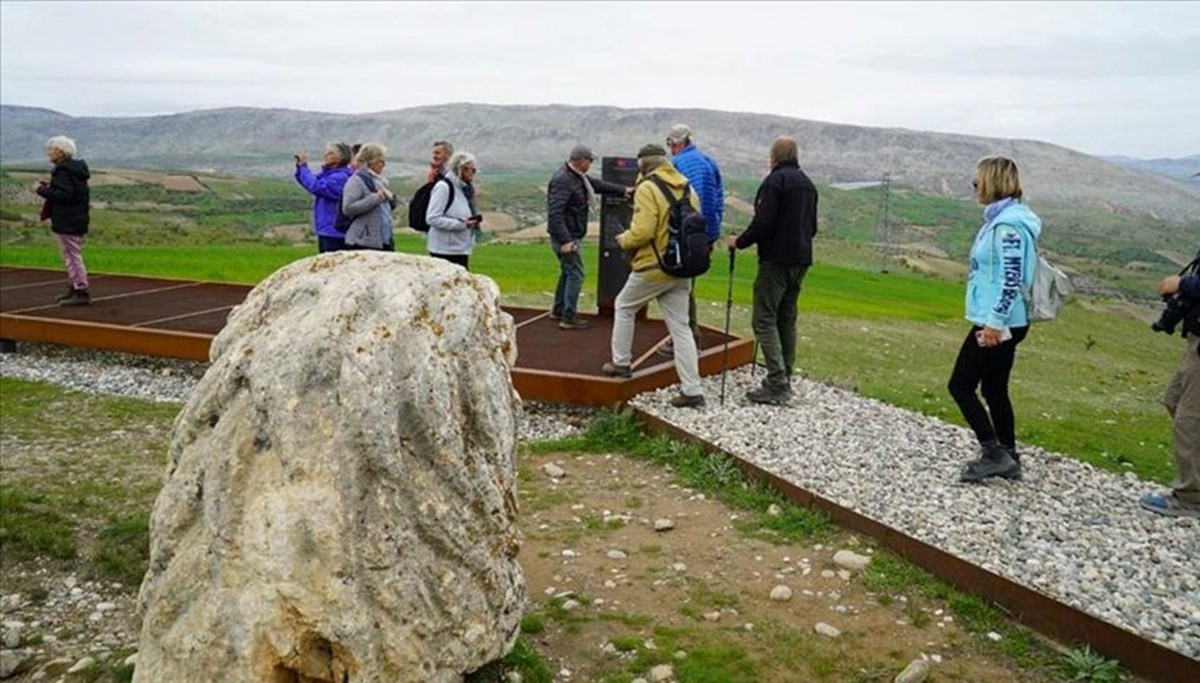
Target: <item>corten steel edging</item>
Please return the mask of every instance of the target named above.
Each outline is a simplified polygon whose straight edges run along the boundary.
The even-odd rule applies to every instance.
[[[22,315],[0,314],[0,339],[16,341],[40,342],[200,361],[209,361],[209,348],[214,335],[189,332],[121,326],[102,323],[31,317]]]
[[[1200,662],[1159,644],[1058,601],[1044,594],[980,567],[798,486],[718,447],[709,442],[636,407],[633,413],[651,430],[702,446],[706,451],[728,457],[740,467],[749,479],[763,483],[775,489],[796,504],[824,512],[840,525],[878,540],[895,553],[962,590],[989,600],[1003,607],[1009,616],[1043,634],[1063,642],[1088,644],[1098,653],[1114,659],[1139,676],[1164,683],[1179,683],[1183,681],[1200,681]]]

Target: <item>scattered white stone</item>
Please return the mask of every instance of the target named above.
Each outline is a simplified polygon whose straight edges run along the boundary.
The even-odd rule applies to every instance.
[[[506,674],[505,679],[505,683],[522,683],[523,679],[522,675],[518,672],[514,671],[511,671]]]
[[[607,552],[607,558],[615,560],[622,560],[627,559],[627,554],[620,550],[616,549],[612,549]]]
[[[565,549],[561,551],[561,556],[567,558],[574,558],[579,557],[579,553],[571,549]]]
[[[841,580],[845,581],[849,581],[852,576],[851,572],[843,569],[838,571],[837,575]]]
[[[0,679],[6,679],[14,676],[26,670],[30,667],[34,660],[32,653],[26,650],[20,649],[5,649],[0,651]]]
[[[841,634],[840,630],[833,626],[823,622],[819,622],[814,626],[814,630],[817,634],[833,638],[839,637]]]
[[[549,477],[553,479],[560,479],[566,476],[566,472],[560,467],[552,463],[546,463],[542,468],[544,473]]]
[[[21,627],[17,626],[13,626],[4,628],[3,637],[3,643],[4,647],[11,650],[19,648],[23,638],[23,631]]]
[[[871,558],[867,556],[861,555],[849,550],[841,550],[834,554],[833,559],[834,563],[846,570],[853,571],[861,571],[865,569],[869,563]]]
[[[672,564],[672,569],[677,572],[686,572],[688,568],[686,564],[681,562]]]
[[[101,612],[108,612],[115,611],[117,608],[116,604],[111,602],[102,602],[97,604],[95,610]]]
[[[603,585],[606,589],[615,589],[617,586],[616,582],[610,580],[606,580]]]
[[[770,591],[770,600],[778,602],[785,602],[790,600],[794,594],[790,587],[783,585],[777,585]]]
[[[666,518],[659,518],[654,521],[654,530],[658,532],[668,531],[675,528],[675,523],[672,519]]]
[[[674,676],[672,665],[663,664],[653,667],[649,673],[651,683],[661,683],[672,680]]]
[[[1000,633],[994,632],[988,632],[987,636],[990,640],[998,642],[1003,639]]]
[[[567,611],[572,611],[579,608],[582,604],[576,600],[572,599],[568,599],[562,603],[562,608]]]
[[[718,611],[711,611],[703,615],[703,618],[707,621],[712,622],[718,622],[722,614]]]
[[[772,503],[767,510],[767,515],[774,517],[778,517],[782,514],[782,510],[780,506],[776,504]]]
[[[836,573],[832,570],[822,570],[820,577],[830,579],[836,577]]]
[[[95,665],[96,661],[94,658],[89,656],[90,657],[85,657],[79,660],[65,672],[68,674],[78,673],[88,669]]]
[[[894,678],[894,683],[923,683],[927,678],[930,672],[929,662],[922,658],[918,658],[909,663],[903,671]]]

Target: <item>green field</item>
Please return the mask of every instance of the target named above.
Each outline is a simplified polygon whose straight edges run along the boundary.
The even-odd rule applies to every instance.
[[[968,323],[962,320],[962,285],[958,278],[938,278],[894,264],[886,275],[879,272],[881,257],[871,246],[879,190],[842,191],[822,188],[822,232],[801,299],[799,370],[812,379],[831,382],[890,403],[962,424],[944,386]],[[1145,321],[1155,311],[1078,295],[1059,321],[1037,326],[1022,346],[1011,389],[1017,408],[1018,438],[1117,471],[1133,471],[1141,477],[1166,483],[1173,473],[1169,420],[1158,401],[1183,347],[1180,339],[1152,333]],[[92,211],[93,225],[85,255],[90,270],[254,284],[287,263],[316,253],[314,244],[266,237],[269,227],[307,224],[310,199],[289,179],[240,179],[202,176],[207,192],[181,192],[150,183],[95,186],[92,199],[105,205]],[[1047,245],[1101,290],[1151,301],[1154,281],[1178,269],[1158,251],[1191,252],[1200,223],[1179,224],[1047,206]],[[918,241],[945,250],[948,262],[961,262],[978,222],[979,208],[966,202],[896,188],[891,199],[897,241]],[[484,244],[471,256],[472,271],[495,278],[510,305],[549,306],[558,268],[547,244]],[[37,205],[17,191],[29,179],[9,169],[0,172],[0,264],[57,268],[63,267],[49,231],[35,220]],[[481,180],[480,210],[506,212],[523,228],[544,220],[544,182],[539,174],[492,174]],[[697,286],[702,323],[723,326],[728,263],[723,254]],[[742,252],[735,266],[733,331],[749,337],[749,306],[756,263],[753,252]],[[589,266],[582,309],[595,308],[595,245],[585,253]],[[757,180],[731,178],[728,187],[734,198],[752,200]],[[399,251],[424,254],[423,238],[405,231],[396,239]],[[726,229],[741,227],[750,217],[731,201]],[[411,178],[393,181],[402,195],[417,183]]]

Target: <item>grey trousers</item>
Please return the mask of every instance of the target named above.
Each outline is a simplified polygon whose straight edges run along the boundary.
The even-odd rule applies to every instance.
[[[1172,485],[1175,499],[1184,507],[1200,508],[1200,356],[1198,352],[1200,337],[1189,337],[1187,348],[1176,373],[1171,380],[1166,391],[1164,402],[1173,419],[1173,445],[1177,468],[1177,476]]]
[[[754,287],[752,317],[752,327],[768,372],[762,386],[777,391],[791,391],[790,378],[795,364],[796,340],[797,303],[808,266],[783,265],[760,261]]]
[[[688,396],[703,395],[698,365],[697,348],[688,327],[687,310],[688,294],[691,288],[691,279],[671,278],[663,281],[647,280],[640,273],[632,272],[618,295],[614,305],[614,323],[611,341],[612,362],[617,365],[629,365],[632,361],[632,347],[636,313],[653,299],[657,301],[674,346],[674,364],[681,383],[681,393]]]

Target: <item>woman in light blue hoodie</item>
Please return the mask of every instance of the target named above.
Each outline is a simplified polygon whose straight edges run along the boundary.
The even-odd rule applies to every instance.
[[[1021,465],[1015,446],[1015,421],[1008,386],[1017,346],[1026,336],[1029,328],[1024,291],[1031,286],[1036,258],[1036,242],[1041,232],[1041,220],[1021,201],[1022,191],[1015,161],[1002,157],[988,157],[979,161],[974,186],[977,200],[984,205],[984,223],[976,235],[970,254],[966,299],[966,317],[973,325],[963,342],[947,387],[980,442],[981,457],[968,463],[961,476],[963,481],[977,481],[996,476],[1012,479],[1021,479]],[[981,390],[986,409],[976,393]]]

